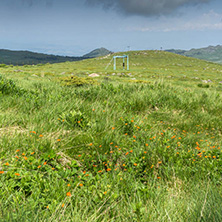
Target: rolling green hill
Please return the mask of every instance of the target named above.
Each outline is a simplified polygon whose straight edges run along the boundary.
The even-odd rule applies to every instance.
[[[14,79],[14,73],[19,72],[28,78],[32,78],[31,75],[42,76],[48,77],[54,79],[61,75],[64,76],[75,75],[81,77],[88,77],[89,74],[96,73],[100,76],[96,79],[102,80],[103,78],[107,78],[111,81],[115,81],[117,80],[121,82],[143,80],[155,81],[159,79],[176,84],[189,85],[201,83],[210,79],[211,84],[218,84],[222,79],[221,73],[222,73],[221,65],[190,57],[186,57],[172,53],[163,51],[130,51],[128,52],[121,52],[108,55],[104,57],[100,57],[73,62],[68,62],[55,64],[35,65],[36,66],[10,67],[2,68],[0,73],[8,73],[6,74]],[[129,55],[130,67],[129,71],[122,69],[122,59],[117,59],[117,70],[113,71],[113,64],[112,57],[115,55],[123,55],[125,54]],[[16,75],[17,79],[21,75]]]
[[[192,57],[209,61],[217,63],[221,63],[222,65],[222,46],[220,45],[216,46],[209,46],[205,48],[195,49],[187,50],[189,51],[183,50],[177,50],[173,49],[167,50],[166,51],[174,53],[185,56]]]

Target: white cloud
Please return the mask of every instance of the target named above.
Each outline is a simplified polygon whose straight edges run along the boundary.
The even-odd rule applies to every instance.
[[[127,31],[138,31],[142,32],[161,31],[167,32],[174,31],[188,31],[190,30],[195,31],[216,30],[222,30],[222,14],[217,13],[213,10],[211,10],[207,13],[204,13],[200,15],[196,16],[192,16],[190,19],[186,19],[182,17],[175,18],[168,18],[164,16],[161,17],[157,20],[147,21],[145,25],[129,27],[128,26]]]

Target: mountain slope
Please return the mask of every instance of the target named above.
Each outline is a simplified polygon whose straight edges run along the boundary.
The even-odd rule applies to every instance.
[[[185,56],[192,57],[209,61],[218,63],[222,63],[222,46],[220,45],[216,45],[218,46],[209,46],[204,48],[196,49],[192,49],[187,51],[185,50],[178,50],[172,49],[166,50],[166,51],[174,53]]]

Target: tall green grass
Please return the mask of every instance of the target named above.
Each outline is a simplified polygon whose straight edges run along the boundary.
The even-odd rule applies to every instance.
[[[212,85],[208,88],[198,87],[195,81],[191,79],[191,84],[176,78],[168,80],[163,76],[155,80],[141,70],[135,70],[135,75],[141,75],[141,81],[134,83],[117,76],[113,76],[108,80],[98,79],[99,84],[95,85],[71,86],[65,86],[58,81],[58,74],[42,77],[31,77],[30,73],[19,73],[14,76],[7,67],[9,74],[2,74],[1,88],[0,102],[0,221],[7,221],[222,221],[221,205],[222,201],[221,176],[222,169],[221,150],[221,113],[222,107],[221,92]],[[156,64],[155,59],[164,63],[171,73],[174,69],[166,64],[172,62],[177,64],[176,58],[187,67],[196,65],[189,59],[184,61],[179,57],[170,57],[166,60],[165,55],[152,52],[150,57],[139,58],[141,64],[145,58]],[[92,61],[96,61],[98,66],[103,60],[91,60],[78,63],[79,71],[84,64],[92,66]],[[57,64],[40,67],[50,69],[63,68],[65,64]],[[35,67],[25,67],[30,72],[35,72]],[[76,63],[66,63],[70,69]],[[10,76],[14,80],[7,80]],[[12,86],[7,85],[11,81]]]

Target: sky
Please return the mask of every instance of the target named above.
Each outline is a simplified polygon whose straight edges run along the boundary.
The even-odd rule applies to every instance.
[[[114,52],[131,50],[176,49],[186,49],[206,47],[210,45],[222,45],[222,0],[0,0],[0,49],[21,50],[26,50],[51,54],[70,56],[81,56],[97,48],[104,47]]]

